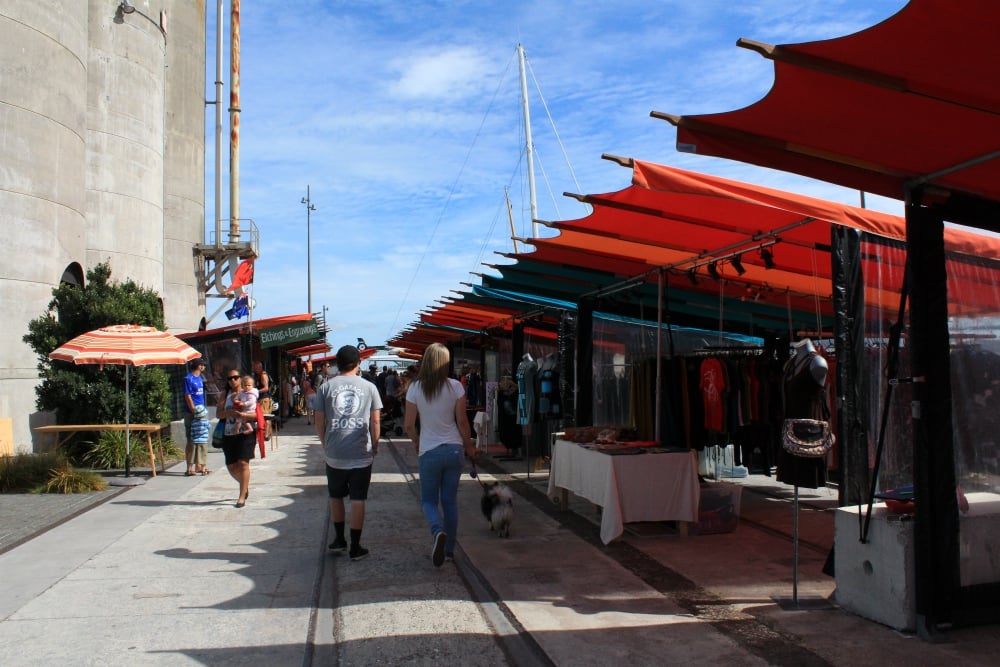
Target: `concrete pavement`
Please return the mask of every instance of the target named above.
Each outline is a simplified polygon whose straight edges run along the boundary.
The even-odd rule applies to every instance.
[[[457,562],[437,569],[430,564],[430,536],[421,513],[414,481],[416,457],[408,440],[383,441],[376,463],[363,540],[372,556],[357,562],[327,553],[328,519],[322,456],[311,427],[294,420],[278,435],[278,448],[254,463],[247,507],[235,509],[236,483],[226,474],[219,452],[210,454],[210,477],[184,477],[182,464],[0,554],[0,664],[307,665],[441,664],[592,665],[627,662],[634,664],[791,665],[994,664],[1000,641],[996,625],[955,630],[948,643],[930,644],[841,611],[828,604],[789,610],[777,602],[791,594],[790,508],[785,490],[751,478],[743,494],[741,525],[735,533],[682,538],[665,525],[630,525],[624,539],[604,547],[597,538],[599,514],[585,501],[573,500],[573,512],[562,513],[547,495],[545,471],[528,474],[523,461],[480,463],[481,478],[504,477],[518,492],[512,538],[503,541],[491,534],[478,511],[479,484],[465,475],[460,492],[461,518]],[[833,538],[828,491],[804,492],[800,514],[799,595],[802,602],[825,601],[833,593],[833,580],[819,572]]]

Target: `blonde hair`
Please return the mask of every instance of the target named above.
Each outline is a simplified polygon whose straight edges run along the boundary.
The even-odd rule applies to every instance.
[[[241,388],[245,388],[248,382],[251,388],[256,387],[256,381],[253,375],[248,374],[243,376],[242,377],[240,383]]]
[[[428,400],[432,400],[439,395],[448,378],[448,374],[450,367],[450,353],[447,347],[440,343],[433,343],[426,348],[423,355],[417,379],[420,383],[420,387],[424,395]]]

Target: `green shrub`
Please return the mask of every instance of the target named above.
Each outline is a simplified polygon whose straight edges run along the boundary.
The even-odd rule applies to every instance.
[[[42,411],[54,411],[58,424],[122,423],[125,418],[125,367],[121,365],[77,365],[47,358],[52,351],[76,336],[103,326],[127,323],[150,326],[166,330],[159,294],[127,279],[124,283],[111,282],[110,262],[102,262],[87,272],[86,284],[82,287],[65,283],[52,290],[52,298],[43,314],[29,322],[27,334],[22,339],[37,355],[40,382],[36,388],[36,407]],[[136,423],[166,423],[171,417],[172,396],[167,373],[160,367],[143,366],[129,369],[131,422]],[[76,456],[75,448],[70,447],[70,455]]]

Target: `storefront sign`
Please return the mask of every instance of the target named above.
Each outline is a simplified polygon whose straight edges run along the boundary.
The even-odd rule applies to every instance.
[[[263,349],[320,338],[319,328],[314,318],[305,322],[296,322],[276,327],[262,329],[258,332],[261,348]]]

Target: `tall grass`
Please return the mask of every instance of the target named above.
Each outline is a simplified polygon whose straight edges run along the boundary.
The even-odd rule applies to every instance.
[[[62,453],[20,454],[12,456],[0,457],[0,493],[80,493],[107,489],[107,483],[100,475],[87,471],[78,471],[73,468]]]

